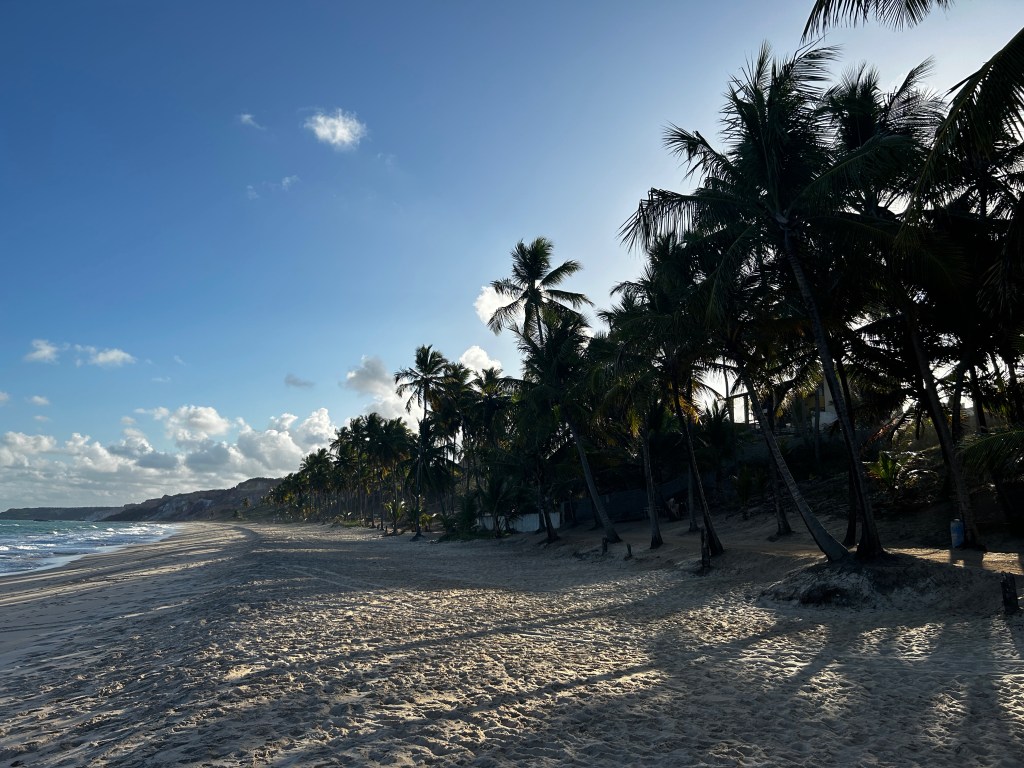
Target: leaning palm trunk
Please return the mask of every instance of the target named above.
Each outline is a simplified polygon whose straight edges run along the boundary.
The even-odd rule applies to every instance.
[[[664,543],[658,518],[658,508],[652,470],[649,440],[649,432],[645,429],[640,439],[648,502],[648,513],[650,522],[651,540],[650,549],[657,549]]]
[[[782,536],[792,534],[792,529],[785,512],[781,497],[779,471],[775,461],[770,461],[769,468],[777,526],[777,536]],[[769,421],[767,425],[774,437],[776,430],[776,422],[774,410],[767,414]],[[750,391],[747,398],[748,401],[756,396]],[[816,413],[817,411],[817,389],[816,392]]]
[[[883,551],[876,523],[874,519],[853,426],[846,400],[836,373],[835,364],[828,345],[825,331],[816,300],[792,241],[791,232],[788,226],[784,231],[784,254],[800,291],[806,310],[809,316],[825,380],[830,389],[843,436],[863,524],[862,532],[856,553],[860,559],[867,560],[881,555]]]
[[[712,522],[702,482],[698,471],[695,451],[692,436],[690,419],[688,415],[684,421],[684,435],[691,466],[697,479],[696,483],[702,510],[703,520],[709,543],[710,555],[715,556],[721,554],[725,551]]]
[[[622,541],[615,529],[600,497],[593,476],[583,445],[571,420],[566,417],[566,423],[579,455],[585,479],[594,508],[604,530],[605,538],[611,543]]]
[[[711,518],[702,480],[696,458],[692,437],[691,420],[689,415],[682,412],[678,383],[673,379],[673,405],[677,420],[683,433],[687,451],[687,457],[690,469],[688,494],[689,492],[690,530],[691,534],[697,530],[693,500],[693,492],[695,487],[700,502],[703,522],[709,538],[711,554],[716,555],[723,553],[724,549],[715,531]]]
[[[803,497],[786,463],[772,429],[762,429],[761,431],[770,454],[787,488],[800,515],[816,544],[830,562],[836,563],[848,560],[850,556],[848,550],[825,529],[813,514]],[[768,424],[763,407],[758,397],[744,365],[737,354],[736,359],[736,368],[744,386],[751,395],[750,399],[759,423],[764,425]]]
[[[953,481],[958,503],[958,510],[965,527],[965,544],[976,545],[980,543],[980,536],[972,509],[969,494],[949,427],[942,409],[933,374],[923,351],[918,334],[911,316],[908,313],[905,317],[912,348],[924,386],[929,409],[938,438],[943,456]]]

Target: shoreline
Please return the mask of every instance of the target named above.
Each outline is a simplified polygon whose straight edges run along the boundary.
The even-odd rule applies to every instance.
[[[156,526],[168,529],[166,533],[156,538],[141,539],[113,544],[94,544],[92,549],[68,554],[52,554],[35,559],[36,565],[8,571],[0,571],[0,581],[12,577],[61,568],[82,558],[97,555],[111,554],[128,547],[154,544],[174,536],[185,522],[156,522],[146,521],[132,522],[110,521],[68,520],[42,521],[33,520],[26,522],[35,523],[53,523],[59,525],[70,523],[82,526],[88,525],[96,528],[103,526],[117,525],[127,527],[134,525]],[[84,546],[84,544],[76,542],[67,542],[56,546]],[[2,522],[17,523],[23,522],[16,519],[6,519]],[[14,560],[14,562],[34,562],[32,559]]]
[[[633,560],[623,560],[624,547],[601,556],[599,533],[575,528],[549,548],[536,536],[442,544],[319,525],[188,523],[166,540],[84,557],[62,567],[0,580],[0,673],[0,766],[148,766],[465,765],[470,766],[773,765],[1015,765],[1024,750],[1024,619],[1000,617],[998,595],[972,594],[949,606],[847,609],[767,602],[760,593],[795,569],[820,561],[805,533],[784,542],[767,542],[770,522],[728,520],[721,531],[727,550],[707,577],[694,576],[698,542],[680,526],[666,525],[664,550],[646,550],[644,525],[621,530],[633,545]],[[1017,552],[981,565],[1022,564]],[[934,549],[935,560],[961,554]]]

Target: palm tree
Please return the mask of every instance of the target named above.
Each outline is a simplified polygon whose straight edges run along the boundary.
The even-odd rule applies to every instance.
[[[938,179],[941,156],[955,144],[964,142],[982,152],[988,152],[1007,134],[1019,136],[1024,126],[1024,26],[1006,44],[983,64],[981,68],[950,89],[954,95],[949,110],[936,132],[932,153],[920,172],[917,190],[910,207],[912,211],[918,207],[919,199]],[[895,28],[916,25],[933,9],[945,9],[953,5],[953,0],[816,0],[804,29],[805,40],[844,20],[865,21],[872,14],[881,22]]]
[[[544,403],[557,411],[560,419],[566,426],[575,445],[593,505],[609,542],[621,541],[610,519],[599,494],[584,444],[580,426],[587,415],[582,407],[581,392],[587,373],[587,362],[585,353],[587,346],[586,323],[579,314],[553,311],[545,311],[539,322],[548,332],[543,344],[524,330],[515,328],[523,361],[525,396],[537,404]]]
[[[647,350],[653,364],[660,372],[667,401],[671,406],[684,439],[689,467],[690,513],[690,533],[698,530],[693,500],[695,490],[712,555],[724,552],[712,521],[693,441],[694,397],[706,391],[703,376],[719,353],[710,346],[708,333],[699,316],[694,314],[690,303],[697,278],[694,261],[689,259],[682,244],[673,232],[656,238],[646,249],[648,262],[638,279],[621,283],[612,288],[612,295],[622,295],[623,305],[615,317],[602,316],[635,344]]]
[[[491,286],[499,296],[512,299],[510,303],[495,311],[487,324],[495,334],[515,324],[520,311],[524,316],[522,332],[528,334],[537,334],[539,342],[543,343],[542,314],[546,308],[556,313],[573,313],[581,307],[592,304],[585,295],[562,290],[556,287],[583,267],[577,262],[570,259],[552,270],[551,265],[552,241],[540,236],[527,245],[521,240],[511,253],[512,259],[512,277],[492,281]]]
[[[424,445],[424,438],[427,432],[421,422],[428,417],[431,406],[436,403],[440,394],[444,388],[449,362],[440,352],[433,350],[432,345],[425,345],[417,348],[415,355],[415,362],[413,368],[404,368],[395,373],[394,379],[397,386],[396,391],[401,396],[409,395],[406,405],[407,411],[411,412],[413,402],[421,407],[424,415],[420,420],[418,455],[421,459],[416,462],[416,508],[414,512],[416,519],[415,539],[421,536],[419,517],[422,513],[422,473],[428,446]]]
[[[631,442],[639,448],[647,496],[647,507],[651,539],[650,549],[657,549],[664,544],[659,521],[660,504],[655,490],[651,456],[651,436],[654,424],[664,412],[660,372],[653,363],[653,350],[648,338],[644,339],[620,330],[638,310],[627,294],[618,306],[607,312],[599,313],[611,329],[608,336],[597,335],[591,342],[591,348],[598,348],[597,357],[607,361],[603,369],[599,369],[598,386],[605,392],[602,407],[612,405],[623,420]]]
[[[652,189],[622,231],[628,243],[650,245],[658,235],[680,230],[727,241],[723,252],[747,262],[766,256],[785,266],[801,298],[829,389],[832,393],[854,479],[858,505],[864,526],[857,554],[866,560],[882,553],[849,409],[837,375],[832,339],[823,322],[815,276],[827,269],[814,243],[818,230],[833,231],[844,204],[844,185],[872,169],[905,144],[900,137],[880,137],[851,155],[833,155],[827,117],[820,108],[827,68],[836,55],[832,48],[806,49],[785,61],[775,62],[766,43],[741,78],[734,79],[727,95],[723,132],[728,146],[724,153],[713,148],[701,134],[672,127],[666,133],[666,145],[690,164],[691,172],[702,176],[702,184],[692,195]]]

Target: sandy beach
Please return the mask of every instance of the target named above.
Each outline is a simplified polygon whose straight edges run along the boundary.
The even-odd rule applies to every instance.
[[[85,558],[59,569],[0,579],[0,766],[363,766],[442,765],[491,766],[810,766],[839,765],[1020,766],[1024,760],[1024,618],[1004,618],[994,571],[1022,572],[1020,552],[995,553],[957,564],[977,574],[947,594],[894,595],[878,604],[850,608],[811,606],[768,599],[761,592],[795,570],[820,561],[806,533],[771,543],[772,522],[734,518],[720,530],[728,550],[707,576],[694,575],[698,544],[681,523],[665,527],[668,547],[647,551],[643,525],[624,530],[635,555],[626,561],[622,544],[601,555],[598,533],[577,528],[556,546],[542,547],[542,536],[523,535],[499,542],[440,543],[325,526],[189,525],[165,542]],[[918,550],[913,554],[949,562],[950,550]]]

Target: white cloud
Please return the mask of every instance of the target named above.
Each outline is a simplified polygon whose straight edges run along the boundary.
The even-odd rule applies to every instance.
[[[311,388],[314,386],[314,382],[302,379],[290,373],[285,376],[284,382],[286,386],[300,388]]]
[[[131,417],[123,417],[122,439],[106,446],[84,434],[76,433],[62,443],[52,436],[8,432],[0,438],[0,465],[3,469],[4,501],[11,506],[118,506],[151,498],[209,488],[226,488],[253,477],[280,477],[297,470],[305,453],[328,446],[337,430],[326,408],[318,409],[302,420],[288,413],[270,419],[268,430],[254,430],[241,419],[226,419],[211,407],[183,406],[172,411],[165,407],[135,411],[160,422],[170,437],[184,438],[170,452],[158,449]],[[239,432],[233,441],[229,433],[237,425]]]
[[[300,181],[300,177],[297,175],[291,175],[283,178],[280,183],[281,188],[286,192],[290,190],[290,188]]]
[[[185,366],[186,364],[180,356],[176,355],[173,358],[174,362],[178,364],[178,365]]]
[[[91,355],[89,360],[89,364],[104,367],[118,367],[136,362],[136,358],[120,349],[105,349],[98,351]]]
[[[251,184],[246,186],[246,195],[249,200],[259,199],[260,197],[253,184]]]
[[[253,115],[249,113],[243,113],[238,116],[238,121],[243,125],[254,128],[258,130],[265,130],[265,127],[258,123]]]
[[[33,416],[33,419],[38,422],[45,423],[51,421],[49,417],[40,414]]]
[[[490,358],[486,351],[477,345],[473,345],[460,356],[459,362],[478,373],[487,368],[502,368],[501,362]]]
[[[2,405],[9,401],[10,395],[6,392],[0,391],[0,405]]]
[[[11,449],[23,454],[37,454],[53,450],[56,445],[56,441],[52,436],[42,435],[29,435],[18,432],[6,432],[0,444]]]
[[[291,471],[300,464],[303,452],[287,432],[272,429],[259,433],[250,428],[242,431],[237,438],[237,448],[244,458],[258,462],[264,470],[275,474],[286,468]]]
[[[348,371],[344,382],[339,382],[341,386],[372,397],[373,401],[365,411],[374,411],[386,418],[402,417],[411,421],[412,418],[405,408],[405,401],[397,394],[393,374],[386,369],[382,360],[375,356],[364,356],[358,368]],[[417,415],[421,412],[414,404],[412,414]]]
[[[327,446],[334,437],[337,428],[331,421],[328,410],[323,407],[314,412],[295,429],[291,431],[293,439],[301,447],[308,451]]]
[[[366,126],[359,121],[354,115],[346,113],[339,109],[332,115],[320,112],[307,119],[304,126],[314,133],[318,141],[329,144],[337,149],[346,149],[356,147],[367,132]]]
[[[492,286],[482,286],[479,294],[474,303],[474,308],[479,319],[486,325],[488,324],[495,311],[510,303],[509,298],[500,296]],[[521,318],[518,322],[521,324]]]
[[[34,405],[41,406],[46,406],[50,405],[50,401],[46,397],[38,395],[35,395],[29,398],[29,402]]]
[[[134,412],[141,415],[149,415],[156,421],[161,421],[165,419],[170,415],[170,411],[164,407],[156,407],[158,408],[149,409],[137,408]]]
[[[378,396],[394,390],[394,379],[392,374],[386,369],[382,360],[375,356],[364,356],[361,360],[360,366],[347,372],[344,386],[361,393]]]
[[[213,436],[225,434],[231,428],[231,422],[223,417],[213,407],[188,405],[180,407],[165,417],[167,435],[171,438],[180,446],[186,446],[202,442]]]
[[[272,430],[285,432],[289,430],[298,417],[294,414],[286,413],[271,419],[269,429]]]
[[[119,367],[137,362],[136,358],[130,354],[122,350],[114,348],[106,349],[101,349],[88,345],[75,345],[74,350],[85,357],[76,358],[76,365],[80,366],[84,364],[102,367]]]
[[[6,432],[0,442],[0,467],[7,468],[32,468],[38,463],[40,455],[54,450],[56,446],[56,441],[52,436],[42,435],[30,435],[18,432]],[[10,492],[5,489],[5,495]]]
[[[31,345],[35,350],[25,356],[24,360],[31,362],[57,363],[60,348],[47,340],[37,339],[32,341]]]

